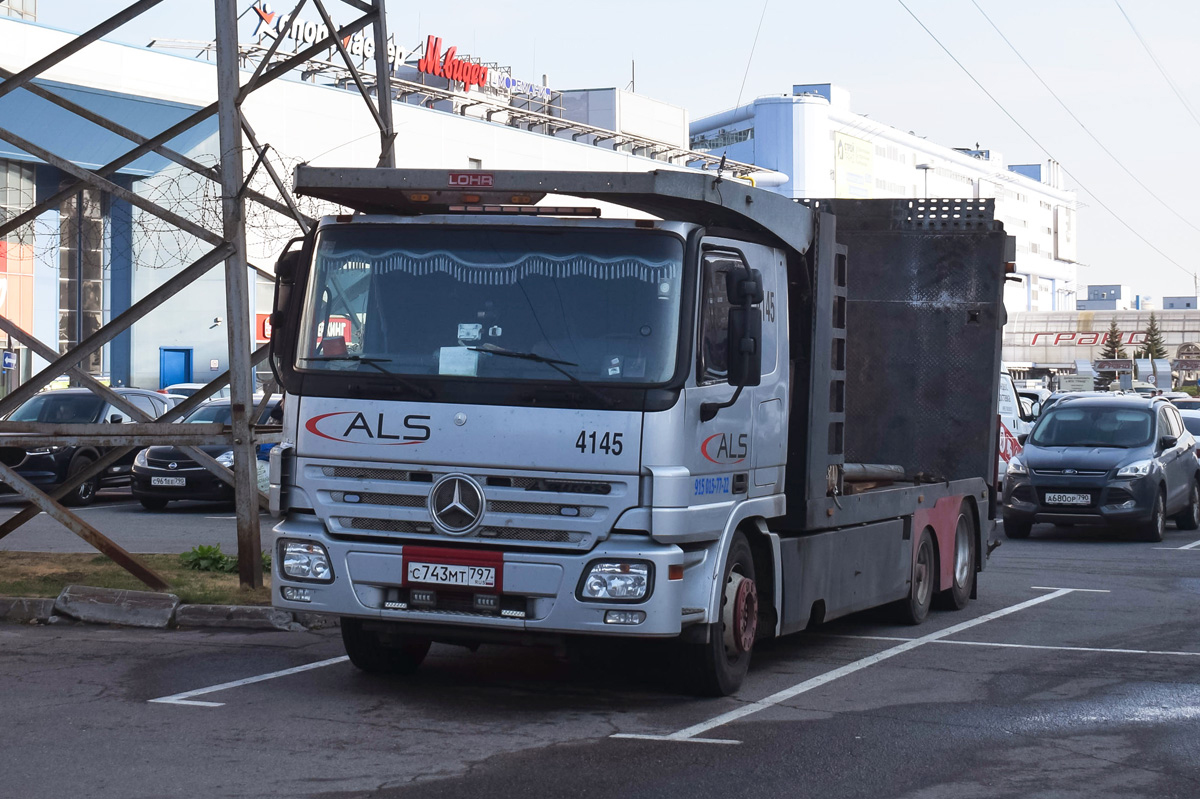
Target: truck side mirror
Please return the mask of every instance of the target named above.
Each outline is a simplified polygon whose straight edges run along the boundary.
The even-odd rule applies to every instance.
[[[733,307],[728,313],[728,326],[729,380],[730,384],[740,386],[758,386],[761,382],[761,356],[762,318],[760,309],[749,307]]]
[[[760,270],[742,269],[731,269],[726,274],[726,291],[730,304],[734,306],[746,306],[761,303],[764,297],[762,276]]]

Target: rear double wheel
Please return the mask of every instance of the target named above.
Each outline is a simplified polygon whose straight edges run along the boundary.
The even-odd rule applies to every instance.
[[[900,618],[906,623],[915,625],[923,622],[928,615],[932,601],[936,579],[936,559],[931,532],[927,528],[921,533],[914,556],[909,595],[907,599],[900,602]]]
[[[364,672],[374,674],[413,674],[425,659],[431,645],[430,639],[405,635],[386,633],[378,629],[365,628],[361,619],[343,617],[339,622],[344,646],[351,663]]]
[[[964,503],[960,510],[956,525],[954,545],[954,559],[951,586],[938,595],[939,606],[952,609],[962,609],[968,604],[975,586],[978,538],[976,531],[974,516],[970,507]]]
[[[735,693],[740,687],[748,671],[753,645],[757,635],[759,606],[752,551],[744,534],[739,532],[734,535],[725,567],[719,622],[710,626],[708,640],[699,644],[682,644],[680,654],[690,690],[703,696],[726,696]]]

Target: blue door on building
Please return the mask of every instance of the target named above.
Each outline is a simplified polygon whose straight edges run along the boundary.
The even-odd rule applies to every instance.
[[[160,388],[179,383],[192,382],[192,348],[160,348]]]

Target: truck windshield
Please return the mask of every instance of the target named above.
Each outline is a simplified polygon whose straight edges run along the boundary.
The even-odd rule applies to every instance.
[[[666,383],[675,370],[681,311],[682,242],[672,235],[644,230],[516,227],[466,228],[353,224],[327,228],[319,236],[297,353],[298,369],[344,372],[568,382],[570,378],[544,362],[549,358],[570,375],[584,381],[618,384]],[[537,358],[497,357],[497,350],[541,356]]]
[[[1042,416],[1030,439],[1033,444],[1044,447],[1104,447],[1131,448],[1145,445],[1150,442],[1154,426],[1154,418],[1148,411],[1125,408],[1083,407],[1069,405],[1065,407],[1056,407]]]

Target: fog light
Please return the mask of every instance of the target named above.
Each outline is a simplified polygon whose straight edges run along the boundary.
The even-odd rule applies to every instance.
[[[579,589],[580,597],[585,600],[640,600],[646,597],[649,589],[650,565],[646,563],[612,562],[599,561],[592,564]]]
[[[289,578],[327,582],[332,582],[333,576],[328,554],[322,545],[312,542],[290,541],[280,541],[281,556],[280,560],[283,574]]]
[[[436,607],[436,592],[432,590],[422,589],[411,589],[409,596],[409,601],[413,606],[424,607]]]
[[[473,606],[476,611],[496,612],[500,609],[499,596],[490,594],[475,594],[473,600]]]
[[[1108,506],[1111,508],[1122,510],[1134,509],[1136,506],[1136,500],[1128,500],[1128,501],[1121,503]]]
[[[285,600],[297,602],[312,602],[312,589],[289,586],[284,586],[281,590],[282,595]]]
[[[611,624],[634,625],[642,623],[645,619],[646,615],[644,611],[632,611],[610,610],[606,612],[604,620],[606,624]]]

